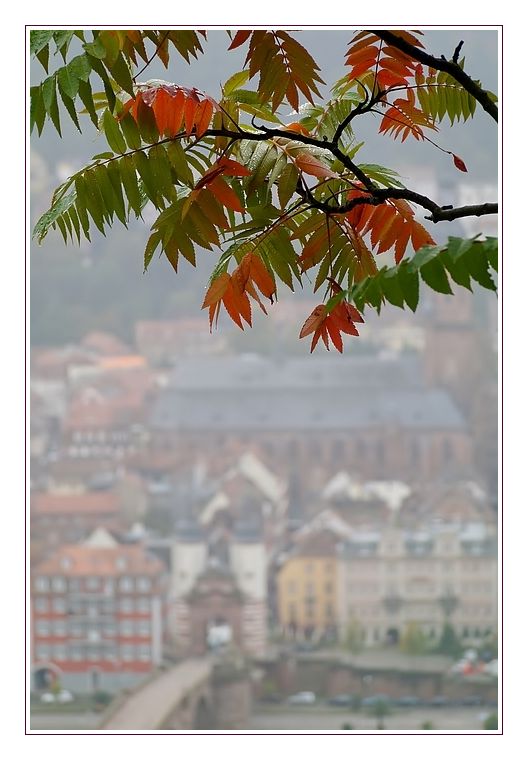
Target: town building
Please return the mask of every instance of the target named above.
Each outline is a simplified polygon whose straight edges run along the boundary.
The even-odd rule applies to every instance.
[[[338,539],[335,533],[329,530],[323,530],[313,533],[309,532],[278,562],[279,566],[276,577],[277,611],[277,622],[283,635],[292,638],[320,639],[324,637],[335,638],[337,633],[338,595],[336,547]]]
[[[402,479],[407,482],[432,480],[437,477],[459,477],[473,469],[472,444],[466,421],[449,392],[426,384],[420,360],[414,356],[394,358],[366,357],[344,357],[270,358],[242,355],[212,359],[204,357],[186,359],[175,368],[169,385],[161,391],[149,417],[153,450],[173,449],[189,464],[201,456],[223,468],[246,447],[257,446],[266,464],[281,477],[288,478],[293,469],[300,472],[305,489],[321,488],[328,478],[329,470],[348,469],[367,479]]]
[[[483,523],[442,523],[414,529],[391,526],[355,532],[352,537],[340,543],[338,554],[339,616],[340,635],[345,640],[351,627],[358,631],[363,646],[380,646],[399,643],[410,626],[421,628],[430,644],[438,643],[444,625],[450,622],[461,641],[469,645],[477,645],[496,632],[498,623],[498,594],[497,533],[491,526]]]
[[[202,655],[215,648],[215,631],[225,631],[225,643],[244,654],[260,657],[265,654],[267,646],[268,612],[267,599],[267,554],[262,533],[260,514],[249,507],[247,513],[231,522],[217,522],[211,526],[202,526],[190,516],[176,526],[176,539],[172,542],[169,602],[169,629],[175,650],[179,653],[194,656]]]
[[[164,566],[158,559],[146,552],[141,544],[119,544],[106,529],[96,529],[83,543],[64,546],[34,568],[31,579],[32,623],[31,627],[32,689],[45,689],[56,679],[62,687],[78,693],[86,693],[101,689],[112,692],[132,685],[143,678],[161,663],[164,632],[165,603]]]

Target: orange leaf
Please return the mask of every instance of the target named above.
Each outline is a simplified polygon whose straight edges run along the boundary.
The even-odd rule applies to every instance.
[[[206,294],[201,308],[204,309],[219,302],[222,298],[230,282],[230,275],[227,273],[222,273],[212,282]]]
[[[182,90],[178,90],[175,96],[172,98],[169,110],[169,115],[167,127],[168,136],[175,136],[181,128],[183,120],[184,114],[185,95]]]
[[[221,203],[232,210],[242,213],[244,209],[237,195],[227,183],[218,175],[208,186],[210,190]]]
[[[316,306],[303,325],[300,332],[299,337],[301,339],[318,329],[326,317],[326,304],[321,304]]]
[[[201,102],[196,112],[195,118],[196,124],[196,137],[200,138],[208,128],[213,114],[213,103],[207,99]]]
[[[294,159],[295,163],[300,170],[310,175],[323,178],[339,178],[339,175],[333,171],[309,153],[301,152]]]
[[[223,172],[226,176],[251,176],[252,172],[248,168],[236,161],[232,159],[225,158],[221,158],[217,163],[222,168]]]
[[[257,286],[264,296],[271,299],[277,289],[273,278],[259,256],[255,253],[246,254],[250,257],[250,278]]]
[[[190,92],[185,101],[184,110],[184,115],[185,131],[188,136],[190,136],[195,126],[195,117],[197,109],[199,105],[199,100],[197,96],[194,92]]]

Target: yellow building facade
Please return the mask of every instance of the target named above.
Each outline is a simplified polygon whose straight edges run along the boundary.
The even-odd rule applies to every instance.
[[[337,606],[338,595],[337,582],[337,562],[335,552],[335,539],[325,534],[319,534],[309,538],[294,549],[284,562],[277,575],[277,604],[279,623],[282,630],[294,634],[301,633],[318,636],[335,630],[338,615]]]

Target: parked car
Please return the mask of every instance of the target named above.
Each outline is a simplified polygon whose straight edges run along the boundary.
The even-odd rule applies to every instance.
[[[57,702],[62,703],[69,703],[74,701],[74,697],[72,693],[70,691],[66,690],[61,690],[57,696]]]
[[[327,700],[327,704],[334,706],[341,707],[352,707],[355,703],[355,699],[353,695],[347,694],[340,694],[332,697]]]
[[[283,696],[279,693],[271,692],[260,697],[260,701],[264,703],[278,703],[282,702]]]
[[[481,706],[485,704],[483,698],[477,695],[468,695],[461,698],[457,703],[461,706]]]
[[[287,702],[290,704],[296,704],[301,705],[314,704],[316,701],[316,696],[313,692],[307,691],[299,692],[288,697]]]
[[[40,701],[44,703],[51,703],[55,702],[55,696],[51,693],[45,693],[40,696]]]
[[[395,701],[395,705],[402,707],[417,707],[421,705],[422,701],[417,697],[413,695],[405,695],[397,698]]]
[[[374,706],[380,702],[383,702],[387,704],[391,704],[391,699],[385,694],[377,694],[361,699],[361,707],[365,707],[369,708]]]
[[[429,705],[433,707],[444,707],[449,706],[450,702],[448,698],[442,695],[438,695],[429,700]]]

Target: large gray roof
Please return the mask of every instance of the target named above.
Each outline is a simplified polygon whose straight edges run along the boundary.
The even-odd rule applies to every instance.
[[[465,430],[465,421],[450,396],[444,390],[425,388],[417,361],[413,360],[374,361],[370,358],[321,361],[318,357],[277,362],[261,357],[237,357],[190,360],[176,370],[170,386],[162,393],[152,411],[151,423],[154,428],[187,431],[324,431],[345,431],[391,425],[420,430],[438,429]]]

